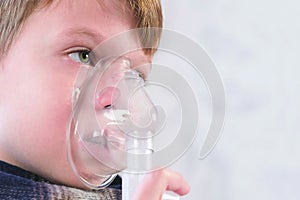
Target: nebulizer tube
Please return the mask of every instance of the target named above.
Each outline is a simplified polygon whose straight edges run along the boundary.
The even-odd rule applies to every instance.
[[[153,147],[152,140],[151,138],[144,139],[140,139],[129,137],[128,137],[126,142],[127,150],[128,154],[139,155],[143,155],[147,157],[144,161],[144,167],[148,167],[150,169],[152,168],[151,155],[154,151]],[[137,190],[143,182],[143,180],[145,177],[145,172],[139,172],[134,173],[132,172],[130,173],[126,171],[122,173],[122,200],[133,200],[136,194],[137,194]],[[162,197],[162,200],[179,200],[179,196],[175,194],[165,192]],[[135,158],[128,159],[128,167],[132,168],[136,168],[139,164],[140,161],[137,157]]]
[[[136,173],[124,172],[122,175],[122,199],[125,200],[133,199],[133,198],[137,191],[137,189],[142,182],[144,175],[143,173]],[[128,138],[127,136],[126,146],[128,154],[139,155],[148,155],[152,154],[153,152],[152,138],[140,139],[134,138],[129,136]],[[131,159],[128,159],[128,167],[132,168],[140,162],[140,161],[135,158]],[[148,165],[149,168],[151,168],[151,158],[152,157],[148,156],[148,159],[146,159],[146,166]]]

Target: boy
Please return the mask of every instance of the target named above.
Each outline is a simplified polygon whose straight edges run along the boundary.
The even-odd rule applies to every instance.
[[[132,0],[128,1],[114,0],[63,0],[59,1],[41,0],[1,0],[0,5],[1,18],[0,27],[0,148],[0,199],[120,199],[120,190],[111,187],[97,192],[88,190],[74,175],[67,161],[65,134],[68,120],[72,107],[72,89],[79,66],[88,62],[88,52],[101,42],[116,34],[133,28],[154,26],[161,27],[162,23],[160,4],[158,0]],[[152,200],[159,200],[164,190],[170,190],[182,195],[188,193],[189,187],[181,176],[171,171],[161,170],[147,176],[137,191],[135,199]],[[141,51],[137,56],[146,61],[151,62],[152,51]]]

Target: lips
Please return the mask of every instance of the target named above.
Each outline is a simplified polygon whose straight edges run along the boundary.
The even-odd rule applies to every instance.
[[[93,134],[92,133],[90,137],[84,139],[85,142],[93,144],[94,147],[95,145],[95,148],[106,148],[110,151],[117,151],[115,150],[121,151],[125,151],[125,136],[124,134],[118,127],[114,126],[106,126],[105,129],[101,129],[100,131],[94,131]]]
[[[124,133],[119,130],[117,126],[108,126],[100,131],[96,131],[89,137],[84,139],[84,145],[89,154],[104,165],[115,170],[119,170],[123,169],[126,164],[125,138]]]

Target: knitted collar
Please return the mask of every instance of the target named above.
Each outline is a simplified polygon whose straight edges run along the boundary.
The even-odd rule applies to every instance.
[[[119,177],[114,182],[110,187],[97,191],[86,191],[61,185],[55,184],[44,178],[20,168],[9,164],[2,161],[0,161],[0,199],[21,199],[25,200],[34,199],[45,199],[49,200],[66,199],[78,199],[117,200],[121,200],[121,181]]]

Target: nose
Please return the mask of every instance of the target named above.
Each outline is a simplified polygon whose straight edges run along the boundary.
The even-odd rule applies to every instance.
[[[146,91],[144,87],[144,81],[139,75],[140,73],[134,69],[131,68],[131,61],[126,58],[119,58],[114,61],[107,67],[98,83],[99,87],[95,97],[95,106],[96,112],[112,106],[114,110],[127,110],[130,116],[130,119],[134,125],[141,127],[147,127],[152,121],[150,112],[153,106],[154,106]]]
[[[95,109],[98,110],[100,110],[109,107],[114,104],[114,103],[120,96],[120,92],[118,88],[114,87],[106,87],[101,91],[96,94],[95,99]]]
[[[120,90],[121,89],[117,88],[117,83],[122,79],[123,75],[123,71],[130,68],[130,61],[127,59],[123,58],[119,58],[109,63],[107,67],[101,75],[99,80],[95,97],[95,108],[96,110],[100,110],[111,106],[120,96]]]

